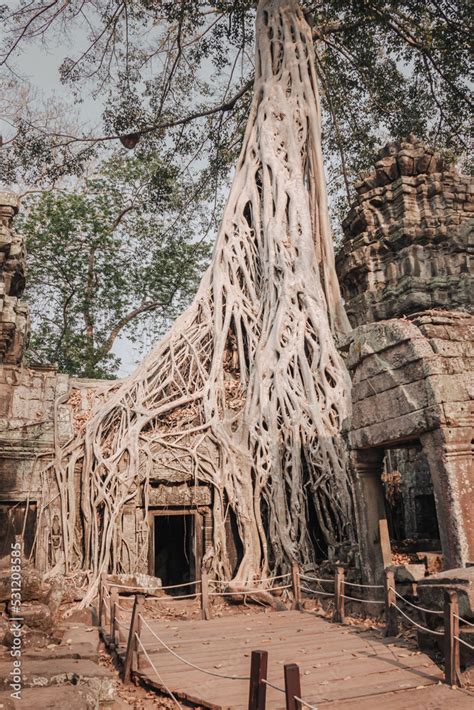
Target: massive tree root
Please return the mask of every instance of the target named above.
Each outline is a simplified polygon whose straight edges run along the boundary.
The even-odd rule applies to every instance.
[[[140,485],[146,490],[149,477],[155,466],[174,472],[192,467],[194,479],[213,488],[213,548],[207,564],[218,578],[229,579],[231,574],[226,548],[225,521],[232,509],[242,544],[242,556],[232,585],[245,589],[259,576],[286,569],[289,561],[312,562],[315,549],[308,530],[311,505],[327,542],[333,544],[352,538],[352,512],[345,451],[340,432],[350,406],[350,380],[333,341],[333,334],[347,327],[335,273],[321,152],[319,106],[311,33],[295,0],[260,0],[257,15],[257,42],[254,96],[242,150],[210,267],[191,306],[130,377],[114,389],[94,412],[81,436],[59,451],[54,464],[61,493],[66,562],[99,572],[109,569],[119,570],[127,553],[119,529],[123,506],[134,498]],[[74,471],[81,465],[81,512],[75,511]]]

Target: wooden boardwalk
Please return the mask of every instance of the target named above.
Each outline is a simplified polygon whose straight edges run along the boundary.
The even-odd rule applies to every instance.
[[[178,699],[191,701],[205,708],[243,710],[248,707],[248,681],[212,676],[188,665],[171,653],[158,641],[153,632],[176,654],[188,662],[215,674],[233,676],[249,676],[251,650],[267,650],[269,654],[268,680],[279,687],[283,686],[283,664],[297,662],[301,668],[302,697],[311,706],[361,710],[389,710],[401,708],[408,710],[474,708],[474,697],[465,691],[438,684],[444,679],[441,669],[426,655],[414,649],[402,640],[382,638],[374,631],[361,631],[360,627],[332,624],[310,612],[287,611],[249,615],[237,615],[203,621],[148,620],[142,624],[141,639],[159,676],[141,652],[139,675],[152,686],[172,691]],[[285,705],[284,696],[278,690],[268,687],[266,707],[270,710],[283,709]]]

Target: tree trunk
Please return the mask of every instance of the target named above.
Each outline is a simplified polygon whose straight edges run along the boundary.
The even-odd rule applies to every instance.
[[[229,505],[235,515],[244,552],[232,585],[243,588],[271,570],[286,570],[290,561],[312,562],[315,555],[309,529],[309,510],[313,505],[321,530],[330,545],[352,538],[352,508],[345,449],[339,430],[350,409],[350,378],[334,344],[333,333],[348,329],[336,277],[321,151],[320,114],[311,32],[295,0],[260,0],[257,13],[257,40],[254,96],[241,153],[210,266],[192,304],[129,379],[114,389],[91,417],[83,437],[70,443],[59,455],[55,464],[64,470],[79,448],[83,457],[84,548],[92,552],[87,561],[97,575],[120,557],[117,529],[123,505],[135,497],[138,484],[146,488],[152,467],[192,470],[195,480],[209,484],[213,490],[214,539],[209,565],[216,576],[229,580],[230,570],[226,546],[225,527]]]

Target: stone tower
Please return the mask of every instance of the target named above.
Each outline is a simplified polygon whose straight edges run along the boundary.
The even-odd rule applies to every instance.
[[[453,310],[472,310],[473,277],[468,266],[474,249],[472,225],[473,206],[470,177],[459,174],[438,155],[411,136],[405,141],[390,143],[380,151],[373,171],[356,185],[357,198],[343,224],[344,242],[337,259],[337,267],[347,313],[353,326],[406,315],[434,308]]]
[[[24,240],[12,231],[12,220],[18,209],[18,198],[11,192],[0,192],[0,364],[17,365],[21,362],[28,335],[28,312],[26,304],[21,298],[25,285],[26,258]]]
[[[474,470],[471,462],[474,418],[473,368],[474,354],[474,318],[472,314],[472,236],[474,204],[471,179],[445,164],[442,158],[414,138],[388,144],[379,154],[373,171],[358,184],[356,199],[343,225],[344,241],[336,262],[347,313],[354,329],[347,361],[351,374],[353,411],[348,433],[354,468],[362,565],[366,579],[380,579],[383,565],[378,522],[386,516],[381,478],[386,450],[416,449],[426,462],[430,475],[445,567],[463,567],[474,560]]]

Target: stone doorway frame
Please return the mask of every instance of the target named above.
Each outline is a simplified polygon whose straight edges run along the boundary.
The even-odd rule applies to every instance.
[[[148,571],[151,576],[155,576],[155,518],[159,516],[194,516],[194,556],[195,578],[196,581],[201,579],[202,562],[205,549],[205,534],[206,512],[193,506],[177,508],[151,508],[148,512],[148,526],[149,530],[148,543]]]

